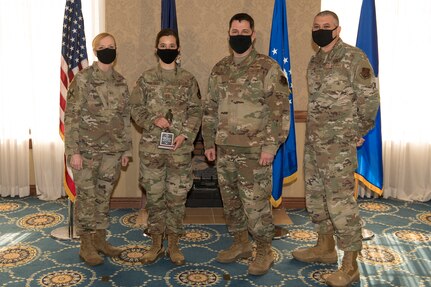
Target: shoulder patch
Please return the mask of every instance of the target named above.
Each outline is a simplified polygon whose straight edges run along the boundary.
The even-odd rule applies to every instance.
[[[363,79],[369,79],[371,76],[371,70],[368,68],[363,67],[361,70],[360,75]]]
[[[281,75],[279,81],[281,85],[286,86],[288,85],[287,78],[283,75]]]

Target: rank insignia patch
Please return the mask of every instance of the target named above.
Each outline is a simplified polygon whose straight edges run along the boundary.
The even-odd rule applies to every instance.
[[[363,79],[367,79],[371,77],[371,70],[368,68],[362,68],[361,72],[360,73],[360,74]]]

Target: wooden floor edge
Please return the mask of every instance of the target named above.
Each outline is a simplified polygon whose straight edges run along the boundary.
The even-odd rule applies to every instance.
[[[137,209],[141,207],[141,198],[139,197],[112,197],[110,203],[110,207],[111,209],[124,208],[137,208]]]
[[[111,202],[110,207],[113,208],[140,208],[141,204],[141,198],[137,197],[113,197],[112,199],[111,197]],[[282,203],[279,208],[305,208],[305,198],[295,197],[283,197]]]
[[[288,209],[291,208],[304,208],[306,207],[305,198],[301,197],[283,197],[282,204],[283,207]]]
[[[114,209],[119,208],[141,208],[141,197],[111,197],[110,208]],[[283,197],[282,202],[279,208],[305,208],[305,198],[297,197]],[[30,189],[30,196],[36,196],[36,186],[31,184]]]

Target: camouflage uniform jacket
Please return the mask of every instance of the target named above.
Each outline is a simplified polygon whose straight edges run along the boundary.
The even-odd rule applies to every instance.
[[[107,72],[102,72],[94,61],[93,65],[79,72],[70,85],[67,96],[67,105],[65,113],[65,149],[66,155],[79,154],[84,152],[93,153],[112,153],[125,152],[124,155],[131,156],[131,135],[129,95],[128,87],[125,78],[114,70]]]
[[[331,145],[352,146],[373,127],[379,104],[379,93],[374,73],[366,55],[360,49],[346,44],[339,40],[329,53],[319,50],[311,60],[308,67],[308,86],[309,90],[308,113],[306,140],[308,146],[317,143],[321,145]]]
[[[184,154],[193,151],[193,144],[200,127],[202,115],[201,101],[198,84],[194,76],[187,71],[179,67],[171,71],[163,70],[158,64],[158,66],[144,72],[137,81],[136,85],[132,92],[131,100],[132,106],[132,117],[136,124],[143,128],[142,137],[140,143],[140,151],[161,154],[171,153],[174,151],[157,148],[160,142],[160,135],[162,130],[154,124],[154,120],[159,117],[165,117],[169,111],[172,113],[172,122],[168,132],[173,132],[175,137],[181,135],[187,138],[180,147],[173,153]]]
[[[257,53],[253,48],[249,55],[240,64],[235,64],[232,56],[227,56],[215,65],[209,78],[208,93],[205,103],[202,131],[206,149],[213,148],[215,144],[220,145],[255,148],[259,152],[263,151],[275,155],[280,144],[284,142],[287,137],[290,122],[289,113],[289,89],[287,80],[277,62],[265,55]]]

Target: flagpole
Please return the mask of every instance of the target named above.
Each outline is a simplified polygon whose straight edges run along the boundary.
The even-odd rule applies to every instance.
[[[290,56],[288,36],[288,28],[286,2],[285,0],[275,0],[273,14],[271,29],[271,33],[269,49],[269,56],[273,58],[280,66],[288,81],[290,92],[289,99],[290,115],[290,125],[288,135],[286,140],[279,148],[273,162],[272,187],[272,194],[271,203],[273,207],[278,207],[282,200],[283,185],[293,182],[297,177],[296,135],[295,130],[294,108],[293,101],[292,81],[290,71]],[[272,239],[280,239],[289,236],[289,232],[286,226],[275,225],[275,235]],[[273,208],[272,212],[277,212],[277,208]]]
[[[74,208],[75,204],[69,199],[68,200],[68,214],[67,212],[68,218],[68,225],[55,229],[51,232],[51,236],[56,239],[61,240],[75,240],[80,238],[78,237],[80,236],[76,235],[76,232],[74,228]]]

